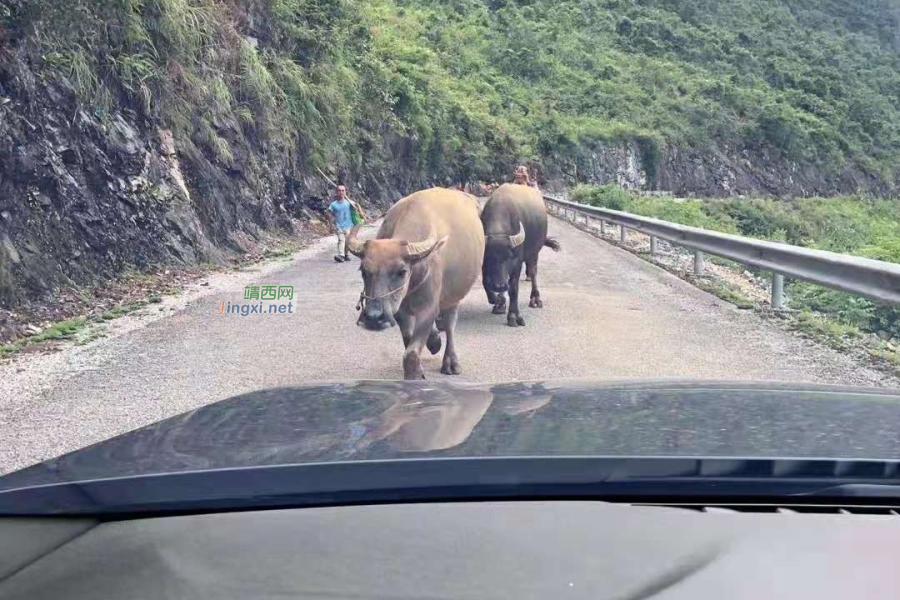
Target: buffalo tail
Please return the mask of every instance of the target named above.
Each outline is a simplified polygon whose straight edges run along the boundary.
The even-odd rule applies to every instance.
[[[543,245],[551,249],[556,252],[561,252],[561,245],[557,239],[551,237],[547,237]]]

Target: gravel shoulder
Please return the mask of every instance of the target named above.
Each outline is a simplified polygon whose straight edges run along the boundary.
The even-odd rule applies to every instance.
[[[355,306],[361,285],[356,263],[337,264],[331,259],[333,238],[325,238],[287,260],[269,261],[242,272],[214,274],[149,310],[112,322],[105,338],[50,354],[33,354],[0,367],[0,472],[11,471],[208,403],[253,390],[312,382],[358,379],[396,379],[402,376],[400,335],[395,329],[376,333],[357,328]],[[538,311],[521,306],[527,327],[508,328],[503,317],[491,314],[479,283],[462,304],[457,347],[465,373],[454,380],[482,382],[569,378],[611,380],[654,378],[785,381],[899,387],[897,379],[824,345],[793,335],[753,312],[742,311],[642,259],[553,218],[549,229],[563,243],[562,253],[542,252],[539,277],[545,308]],[[293,314],[215,315],[223,302],[242,303],[245,285],[293,285]],[[423,360],[427,378],[442,379],[439,356]]]

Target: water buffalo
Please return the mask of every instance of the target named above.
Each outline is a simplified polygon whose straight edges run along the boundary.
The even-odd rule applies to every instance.
[[[363,242],[356,238],[359,227],[352,229],[347,241],[349,251],[362,259],[361,269],[364,286],[360,306],[359,326],[379,330],[399,324],[405,348],[403,363],[404,379],[424,379],[419,356],[425,344],[433,355],[439,353],[442,343],[439,331],[445,331],[447,338],[441,373],[457,375],[462,372],[455,348],[455,329],[459,304],[477,279],[485,248],[485,238],[475,202],[466,194],[453,190],[434,188],[415,193],[399,201],[387,213],[375,239]]]
[[[509,291],[509,305],[506,323],[510,326],[524,326],[525,320],[519,313],[518,302],[519,283],[523,262],[526,267],[526,273],[532,283],[530,308],[543,308],[537,281],[539,253],[545,245],[559,252],[560,246],[556,240],[547,237],[548,224],[546,207],[539,191],[529,186],[514,184],[504,184],[494,191],[483,208],[481,218],[486,238],[486,247],[482,271],[483,283],[489,302],[494,306],[494,314],[502,314],[506,309],[505,293]]]

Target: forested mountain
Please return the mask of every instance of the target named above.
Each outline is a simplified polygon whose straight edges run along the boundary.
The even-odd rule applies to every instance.
[[[0,0],[0,215],[0,301],[10,302],[67,280],[84,281],[130,264],[207,258],[233,242],[234,232],[288,226],[288,214],[314,210],[325,191],[319,170],[349,181],[358,194],[387,202],[430,181],[504,178],[516,162],[529,162],[545,182],[609,182],[702,195],[749,193],[803,195],[861,191],[885,194],[896,190],[900,152],[900,8],[895,0],[70,0]]]

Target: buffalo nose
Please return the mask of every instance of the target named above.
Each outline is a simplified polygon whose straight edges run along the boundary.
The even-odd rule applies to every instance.
[[[366,318],[373,321],[382,319],[384,312],[383,308],[380,302],[370,301],[366,307]]]

